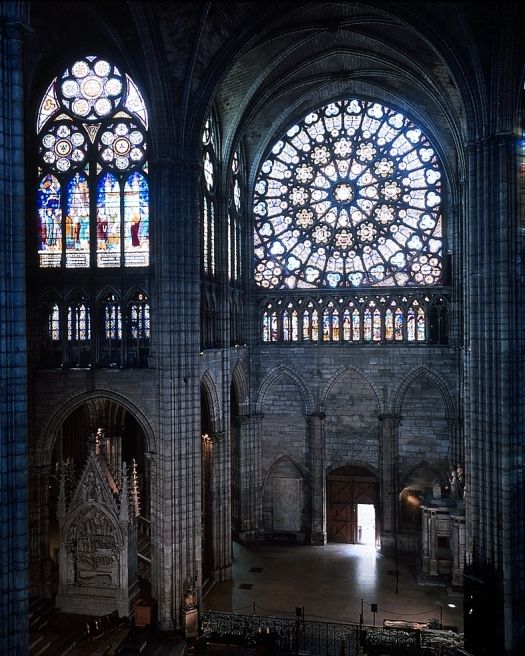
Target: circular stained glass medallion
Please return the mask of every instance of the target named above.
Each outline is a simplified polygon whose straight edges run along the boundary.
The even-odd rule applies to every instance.
[[[440,283],[442,270],[441,167],[435,152],[427,137],[406,116],[391,108],[370,101],[352,99],[335,102],[309,114],[288,130],[274,146],[258,172],[254,195],[255,233],[255,281],[262,288],[314,288],[333,287],[434,285]]]
[[[89,121],[101,119],[113,113],[121,102],[125,86],[125,80],[116,66],[103,59],[92,56],[88,56],[77,61],[61,75],[57,89],[58,94],[63,104],[78,118]]]

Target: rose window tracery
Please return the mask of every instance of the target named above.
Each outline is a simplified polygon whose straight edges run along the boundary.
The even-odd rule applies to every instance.
[[[255,235],[255,281],[262,288],[435,285],[440,283],[442,269],[441,168],[434,149],[424,134],[409,119],[393,109],[370,101],[353,99],[334,102],[310,114],[289,129],[274,146],[259,170],[254,191]]]

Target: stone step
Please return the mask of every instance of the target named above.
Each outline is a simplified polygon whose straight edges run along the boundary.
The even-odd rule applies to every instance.
[[[54,633],[47,633],[42,636],[42,640],[39,641],[30,649],[29,656],[65,656],[71,651],[78,641],[80,637],[78,636],[65,636]]]

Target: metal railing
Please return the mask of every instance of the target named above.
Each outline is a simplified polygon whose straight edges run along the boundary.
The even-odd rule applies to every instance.
[[[454,656],[461,654],[462,640],[460,635],[450,632],[403,628],[390,628],[341,623],[334,623],[266,616],[244,615],[209,610],[202,613],[202,632],[208,641],[240,645],[266,644],[269,648],[268,654],[276,650],[284,654],[319,656],[354,656],[365,653],[369,656],[374,656],[387,653],[391,656]]]

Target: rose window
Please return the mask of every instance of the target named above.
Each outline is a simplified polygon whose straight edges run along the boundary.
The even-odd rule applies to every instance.
[[[255,234],[255,281],[262,288],[308,288],[329,287],[434,285],[440,283],[442,270],[441,167],[433,147],[423,133],[408,118],[391,108],[364,100],[353,99],[335,102],[309,114],[281,137],[261,166],[256,181],[254,196]]]

